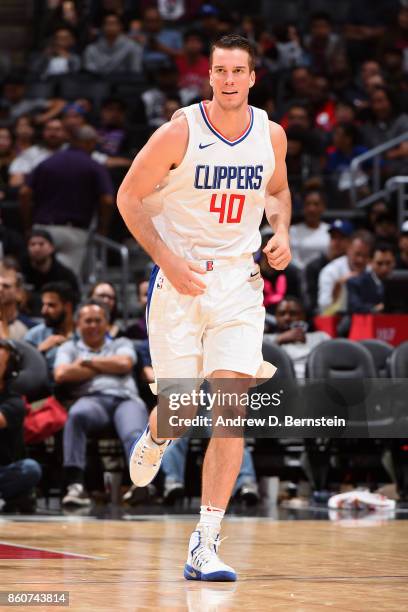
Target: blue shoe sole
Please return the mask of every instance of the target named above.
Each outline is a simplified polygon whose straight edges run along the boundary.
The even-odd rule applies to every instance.
[[[204,574],[198,570],[196,570],[191,566],[185,563],[184,572],[184,578],[188,580],[203,581],[228,582],[234,582],[237,580],[237,576],[235,573],[223,571],[217,572],[213,572],[209,574]]]

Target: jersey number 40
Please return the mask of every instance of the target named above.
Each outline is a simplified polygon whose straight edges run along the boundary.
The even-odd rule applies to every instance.
[[[245,199],[245,195],[236,194],[226,195],[228,194],[213,194],[211,198],[210,207],[210,212],[219,213],[219,223],[240,223],[242,215]],[[221,195],[220,203],[216,203],[219,199],[218,195]]]

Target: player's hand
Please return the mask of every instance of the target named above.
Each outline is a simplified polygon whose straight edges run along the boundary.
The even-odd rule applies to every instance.
[[[206,284],[198,277],[198,274],[204,275],[206,272],[197,264],[186,260],[177,256],[173,256],[166,266],[161,266],[166,277],[173,286],[180,294],[193,296],[197,296],[203,294],[206,288]]]
[[[273,268],[277,270],[283,270],[287,267],[291,260],[291,253],[289,243],[289,235],[287,231],[276,232],[273,237],[267,243],[263,250],[267,258],[268,264]]]

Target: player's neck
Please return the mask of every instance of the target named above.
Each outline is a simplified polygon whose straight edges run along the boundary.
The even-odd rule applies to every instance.
[[[250,121],[250,113],[247,101],[241,107],[233,109],[227,110],[220,107],[218,103],[214,99],[206,105],[207,113],[212,124],[227,138],[231,140],[239,137],[248,125]]]

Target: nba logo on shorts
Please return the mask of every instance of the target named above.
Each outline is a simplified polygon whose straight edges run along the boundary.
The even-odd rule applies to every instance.
[[[159,289],[161,289],[163,285],[163,281],[164,279],[162,275],[158,280],[156,284],[156,288]]]
[[[210,260],[206,262],[206,271],[213,271],[213,263],[215,263],[211,260]]]

